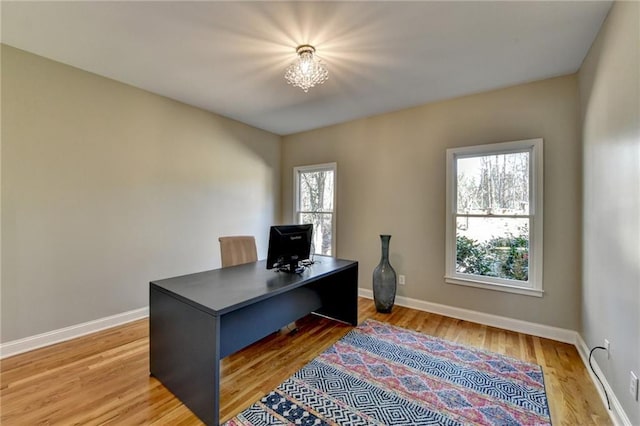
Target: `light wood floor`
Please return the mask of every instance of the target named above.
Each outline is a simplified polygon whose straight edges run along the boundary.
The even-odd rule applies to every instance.
[[[148,356],[148,320],[141,320],[91,335],[2,360],[0,364],[0,422],[3,426],[48,424],[65,425],[79,424],[83,425],[104,424],[133,425],[137,424],[200,425],[200,421],[154,378],[149,377]],[[538,364],[543,368],[553,425],[604,425],[611,424],[605,408],[575,348],[571,345],[396,306],[391,314],[377,314],[371,300],[361,299],[359,305],[359,321],[372,318],[457,342],[489,350]],[[242,410],[300,368],[349,331],[352,327],[311,315],[297,322],[299,331],[292,335],[284,329],[229,357],[222,361],[221,415],[225,420]]]

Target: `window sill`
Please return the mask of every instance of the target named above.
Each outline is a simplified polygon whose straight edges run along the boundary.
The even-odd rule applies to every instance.
[[[490,283],[469,279],[464,279],[456,277],[445,276],[445,283],[451,284],[460,285],[497,291],[505,292],[538,297],[543,297],[544,290],[539,289],[535,289],[517,286],[505,285],[504,284]]]

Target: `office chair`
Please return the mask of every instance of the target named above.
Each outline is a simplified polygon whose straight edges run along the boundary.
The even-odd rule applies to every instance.
[[[223,237],[219,237],[222,267],[227,267],[257,261],[257,252],[255,240],[254,236],[227,236]]]

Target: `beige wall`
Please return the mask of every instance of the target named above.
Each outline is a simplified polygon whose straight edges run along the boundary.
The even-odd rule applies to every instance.
[[[220,266],[217,236],[234,233],[255,234],[261,258],[266,255],[267,227],[280,218],[280,137],[199,109],[9,47],[2,46],[2,342],[8,341],[148,306],[148,281]]]
[[[360,287],[371,289],[371,274],[380,257],[379,233],[391,233],[391,262],[398,273],[406,275],[407,285],[398,288],[398,295],[575,330],[579,328],[580,316],[580,151],[577,77],[572,75],[432,104],[284,137],[283,142],[282,173],[283,217],[285,221],[292,220],[292,170],[294,166],[337,161],[338,167],[337,256],[360,261]],[[445,152],[447,148],[533,138],[544,138],[545,169],[544,276],[544,297],[540,298],[453,285],[444,283],[445,247]]]
[[[640,2],[616,2],[610,12],[579,73],[580,92],[583,122],[584,179],[583,290],[583,337],[589,347],[602,345],[605,338],[611,342],[611,356],[608,360],[602,352],[597,354],[598,363],[632,424],[640,425],[640,402],[633,400],[628,390],[630,370],[640,377]]]

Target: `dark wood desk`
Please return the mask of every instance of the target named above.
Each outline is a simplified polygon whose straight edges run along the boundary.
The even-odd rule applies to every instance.
[[[313,312],[352,324],[357,326],[357,294],[358,262],[316,255],[316,262],[298,275],[267,270],[264,261],[150,282],[149,320],[150,326],[150,373],[160,381],[207,425],[219,425],[220,359],[233,353],[266,336],[309,313]]]

